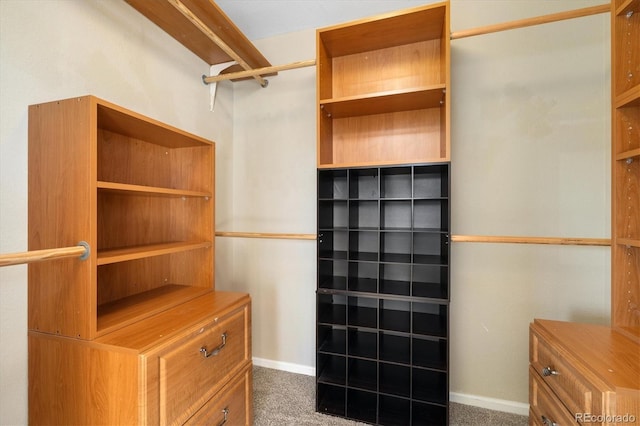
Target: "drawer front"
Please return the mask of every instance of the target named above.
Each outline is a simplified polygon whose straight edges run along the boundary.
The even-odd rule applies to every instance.
[[[574,369],[542,338],[532,330],[531,337],[531,366],[540,377],[552,390],[569,410],[573,416],[584,413],[601,413],[602,394],[581,375]]]
[[[575,419],[562,403],[556,397],[548,386],[544,382],[541,376],[530,366],[529,375],[530,421],[531,424],[547,426],[555,425],[559,426],[578,425]]]
[[[187,420],[185,424],[190,426],[213,425],[248,426],[252,424],[252,366],[250,363],[244,370],[217,394],[206,403],[194,416]]]
[[[247,326],[248,309],[242,309],[193,333],[166,352],[160,355],[159,364],[160,424],[181,424],[194,414],[198,409],[250,360]]]

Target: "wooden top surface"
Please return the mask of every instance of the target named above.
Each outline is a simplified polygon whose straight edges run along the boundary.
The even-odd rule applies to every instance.
[[[614,388],[624,388],[634,390],[640,390],[640,346],[631,340],[607,326],[548,320],[534,319],[534,328],[542,334],[543,338],[552,340],[561,350],[574,356],[602,380]]]
[[[211,65],[232,61],[232,59],[206,35],[202,32],[179,11],[167,1],[155,0],[124,0],[129,4],[190,50],[207,63]],[[269,62],[240,30],[212,0],[180,0],[184,5],[194,14],[214,33],[237,54],[253,68],[259,68],[271,66]],[[237,65],[226,69],[225,72],[236,72],[244,69]]]
[[[170,309],[98,338],[90,343],[120,347],[123,351],[132,350],[136,352],[142,352],[151,348],[161,341],[165,342],[174,338],[179,338],[185,331],[212,321],[250,302],[250,296],[246,293],[217,291],[213,291]]]

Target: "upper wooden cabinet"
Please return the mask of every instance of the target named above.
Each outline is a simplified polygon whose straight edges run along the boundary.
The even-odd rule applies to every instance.
[[[214,290],[214,143],[91,96],[30,106],[29,114],[29,250],[71,246],[83,241],[90,246],[90,254],[84,262],[73,259],[29,265],[29,330],[90,340]]]
[[[612,5],[612,179],[612,327],[640,343],[640,91],[640,0],[615,0]]]
[[[341,167],[447,161],[450,159],[450,106],[447,99],[450,79],[449,2],[435,4],[406,10],[317,30],[317,62],[318,168]]]

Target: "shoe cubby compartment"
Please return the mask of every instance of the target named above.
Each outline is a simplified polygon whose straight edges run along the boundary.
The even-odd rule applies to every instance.
[[[354,328],[350,328],[348,331],[348,354],[349,356],[365,358],[376,360],[377,356],[377,350],[378,346],[377,339],[378,337],[376,332],[362,330]]]
[[[341,169],[339,170],[323,170],[318,173],[318,196],[319,200],[336,200],[340,199],[347,200],[349,195],[348,188],[347,169]]]
[[[348,224],[350,229],[361,230],[375,230],[379,229],[380,218],[379,213],[379,206],[378,201],[372,200],[351,200],[349,203],[349,215],[348,213],[349,220]]]
[[[345,200],[320,200],[318,203],[318,228],[321,230],[346,230],[349,225],[349,215],[348,202]]]
[[[448,266],[442,265],[426,265],[414,264],[412,267],[411,295],[415,297],[440,299],[444,300],[448,300],[449,292],[449,273]]]
[[[386,394],[405,397],[410,397],[411,381],[411,369],[409,366],[384,363],[379,363],[379,375],[380,379],[379,392]]]
[[[447,234],[423,232],[417,232],[413,234],[413,263],[421,264],[448,265],[449,242],[449,238]]]
[[[393,263],[384,263],[379,265],[380,273],[380,293],[393,295],[410,296],[411,288],[411,265],[407,264]]]
[[[346,416],[346,389],[343,387],[335,386],[323,383],[318,383],[316,400],[317,402],[316,411],[331,415],[342,416]]]
[[[320,289],[333,290],[347,290],[347,285],[348,263],[346,260],[322,260],[318,262],[318,286]]]
[[[412,195],[412,171],[410,167],[392,167],[381,169],[381,193],[379,197],[389,199],[410,199]]]
[[[318,351],[324,354],[331,354],[346,355],[346,342],[347,336],[346,329],[343,327],[324,325],[319,325],[317,331],[317,340]]]
[[[405,426],[410,424],[411,407],[411,403],[409,399],[398,398],[386,395],[379,395],[379,424],[390,425]]]
[[[329,384],[344,385],[346,384],[346,359],[344,356],[340,356],[327,354],[318,354],[318,381]]]
[[[347,259],[347,255],[349,247],[349,236],[347,231],[321,231],[318,235],[318,254],[321,259]]]
[[[318,323],[325,324],[346,325],[346,296],[339,294],[323,294],[319,293],[317,296],[317,313]]]
[[[380,213],[381,217],[380,228],[386,230],[411,230],[412,218],[412,200],[381,200],[381,211]]]
[[[358,297],[348,297],[348,325],[356,327],[365,327],[374,329],[377,328],[377,310],[378,300],[374,298]]]
[[[416,366],[443,371],[447,371],[448,349],[448,342],[444,339],[424,337],[413,337],[411,340],[411,350],[412,364]]]
[[[379,334],[379,359],[382,361],[405,364],[409,364],[411,361],[411,339],[408,335],[394,334],[390,332],[381,331]]]
[[[446,373],[437,371],[417,368],[412,368],[412,398],[424,402],[438,404],[445,404],[448,399],[448,386]]]
[[[372,424],[376,423],[377,415],[377,394],[374,392],[370,392],[349,388],[347,391],[347,417],[358,420],[363,422]]]
[[[371,262],[349,262],[348,279],[348,287],[349,291],[360,292],[377,293],[378,281],[378,272],[377,263]]]
[[[414,169],[414,198],[432,198],[437,199],[444,198],[448,198],[449,194],[449,166],[445,163],[440,165],[434,165],[416,166]]]
[[[446,337],[448,334],[448,305],[445,304],[412,302],[412,332],[423,336]]]
[[[374,200],[379,198],[379,172],[377,168],[373,168],[371,169],[353,169],[349,170],[349,199]]]
[[[379,233],[372,231],[349,231],[348,247],[349,253],[348,255],[350,260],[373,261],[377,261],[378,259]]]

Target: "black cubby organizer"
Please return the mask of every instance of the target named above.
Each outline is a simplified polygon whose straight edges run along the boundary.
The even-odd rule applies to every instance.
[[[431,163],[397,166],[327,169],[318,169],[318,270],[317,293],[317,388],[316,411],[373,424],[435,425],[448,423],[449,273],[450,163]]]

